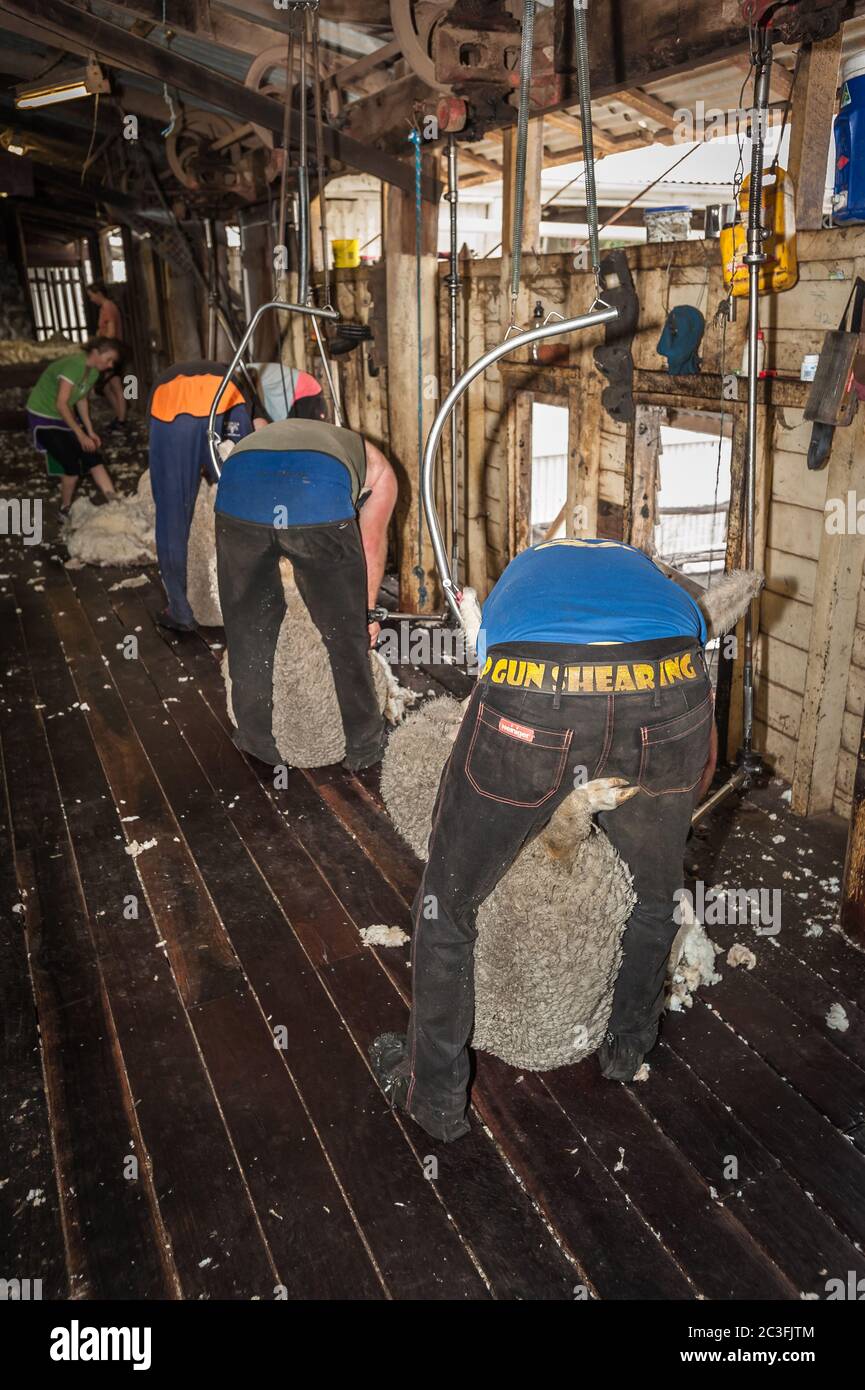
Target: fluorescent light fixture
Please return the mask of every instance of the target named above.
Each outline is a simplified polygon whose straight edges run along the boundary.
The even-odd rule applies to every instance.
[[[86,66],[70,70],[29,83],[21,84],[15,88],[15,106],[19,109],[32,109],[46,106],[99,93],[107,93],[110,89],[108,81],[96,60],[90,60]]]
[[[13,155],[22,156],[25,154],[25,150],[23,146],[13,143],[6,146],[7,152]]]

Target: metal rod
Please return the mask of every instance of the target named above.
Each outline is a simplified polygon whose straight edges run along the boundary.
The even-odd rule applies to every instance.
[[[745,769],[741,768],[732,774],[730,778],[708,798],[697,807],[692,816],[691,821],[692,827],[696,826],[700,821],[731,794],[745,785],[748,780],[748,775]]]
[[[212,218],[204,218],[204,230],[208,261],[208,305],[207,328],[207,345],[206,354],[207,360],[212,361],[216,359],[217,329],[217,320],[216,311],[218,300],[216,284],[217,274],[215,260],[215,252],[213,226]]]
[[[434,490],[435,462],[443,429],[458,401],[474,380],[502,357],[540,339],[609,323],[617,319],[620,313],[616,308],[602,305],[576,318],[552,322],[508,338],[479,358],[465,370],[441,405],[428,435],[421,467],[421,491],[424,510],[438,570],[447,604],[457,620],[462,624],[458,600],[458,591],[451,572],[435,503]]]
[[[446,281],[449,295],[449,346],[450,386],[452,390],[458,380],[458,322],[461,281],[459,273],[458,222],[458,167],[457,144],[455,136],[451,133],[448,138],[448,191],[446,195],[449,205],[450,253],[449,274]],[[459,577],[458,459],[458,422],[456,412],[452,412],[450,420],[451,466],[451,572],[458,583]]]
[[[318,346],[323,368],[330,392],[333,407],[335,424],[341,427],[344,422],[341,402],[338,385],[338,373],[332,369],[332,365],[329,359],[325,341],[316,317],[313,317],[313,328]],[[338,312],[332,311],[332,318],[338,318]]]
[[[523,0],[519,97],[514,174],[514,207],[512,229],[511,264],[511,325],[515,324],[520,282],[525,200],[525,191],[529,113],[531,98],[535,12],[535,0]],[[503,246],[503,253],[509,249]]]
[[[320,318],[336,320],[339,316],[335,310],[290,303],[285,301],[274,300],[261,305],[248,324],[246,329],[212,403],[209,414],[207,436],[211,462],[217,478],[222,475],[216,446],[221,442],[215,428],[215,420],[219,403],[239,363],[246,345],[252,336],[261,317],[267,310],[287,311],[313,317],[314,320]]]
[[[754,563],[756,506],[758,353],[759,309],[759,273],[766,258],[763,248],[762,214],[765,118],[768,105],[772,55],[771,43],[767,30],[760,27],[754,34],[755,85],[751,127],[752,148],[746,253],[744,259],[748,267],[749,282],[748,359],[748,394],[745,479],[746,483],[745,514],[745,567],[752,570]],[[750,604],[745,615],[743,665],[743,756],[748,760],[752,754],[754,694],[752,610]]]
[[[574,8],[581,129],[583,145],[584,175],[590,248],[593,271],[597,287],[600,280],[600,260],[597,195],[594,162],[595,164],[586,15],[586,5],[579,0],[574,0]]]

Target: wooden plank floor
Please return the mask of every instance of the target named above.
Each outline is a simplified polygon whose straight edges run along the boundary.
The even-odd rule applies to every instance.
[[[717,812],[688,847],[688,871],[708,885],[781,889],[782,931],[770,939],[742,926],[710,929],[722,948],[743,940],[758,957],[753,973],[718,963],[723,980],[667,1022],[646,1083],[625,1087],[601,1081],[593,1061],[544,1075],[517,1072],[489,1056],[478,1056],[472,1135],[447,1149],[387,1110],[367,1068],[366,1047],[378,1031],[403,1027],[410,984],[407,950],[365,948],[358,929],[377,923],[406,927],[420,867],[387,822],[373,773],[293,770],[279,789],[262,766],[241,756],[231,741],[218,666],[221,633],[171,639],[152,622],[162,594],[152,570],[144,588],[114,588],[129,572],[64,568],[62,546],[6,538],[0,563],[0,730],[5,793],[0,807],[0,980],[3,1020],[0,1276],[40,1278],[50,1298],[572,1299],[578,1289],[601,1299],[790,1299],[825,1294],[826,1279],[865,1271],[865,953],[834,929],[845,828],[835,820],[795,823],[776,782]],[[460,674],[451,668],[402,672],[418,690],[459,689]],[[29,459],[21,446],[4,478],[5,496],[13,492]],[[829,1029],[825,1017],[835,1003],[846,1011],[847,1030]],[[124,655],[128,636],[137,638],[137,658]]]

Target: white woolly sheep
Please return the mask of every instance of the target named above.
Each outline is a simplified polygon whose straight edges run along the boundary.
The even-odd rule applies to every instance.
[[[287,765],[298,767],[318,767],[340,762],[345,756],[345,738],[332,670],[326,647],[296,586],[291,562],[284,556],[280,563],[286,607],[276,646],[273,675],[273,735],[280,756]],[[370,651],[370,661],[380,708],[390,722],[396,722],[415,697],[399,685],[386,662],[378,653]],[[223,665],[229,715],[233,719],[229,670],[230,653],[225,654]]]

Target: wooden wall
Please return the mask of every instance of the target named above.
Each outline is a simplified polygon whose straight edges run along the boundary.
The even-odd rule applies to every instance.
[[[524,540],[525,483],[530,434],[526,423],[532,398],[569,404],[572,412],[571,468],[576,496],[588,486],[596,491],[596,530],[607,535],[627,535],[633,452],[633,428],[615,424],[597,402],[605,381],[595,373],[591,354],[601,332],[570,341],[569,360],[544,369],[516,356],[489,370],[470,390],[460,416],[460,493],[458,504],[464,580],[486,592]],[[773,395],[790,403],[759,406],[762,457],[758,499],[760,537],[765,536],[766,587],[759,605],[755,741],[782,776],[793,780],[804,715],[815,702],[807,693],[820,639],[813,622],[830,469],[814,473],[805,467],[810,431],[802,410],[807,390],[795,381]],[[721,376],[741,365],[747,307],[740,301],[736,323],[714,317],[724,295],[717,241],[630,247],[626,252],[640,302],[640,323],[633,347],[640,401],[681,406],[678,391],[689,384],[667,377],[656,347],[668,310],[679,303],[695,304],[706,317],[699,409],[723,410],[742,420],[743,406],[721,405]],[[826,329],[838,326],[856,274],[865,274],[865,228],[804,233],[799,237],[800,279],[795,289],[760,301],[768,364],[788,378],[797,378],[803,353],[819,351]],[[349,421],[387,448],[387,355],[400,351],[400,325],[387,323],[381,269],[338,272],[340,310],[348,317],[373,322],[376,338],[372,353],[382,369],[377,379],[369,377],[360,353],[351,354],[341,365]],[[865,589],[850,634],[852,658],[843,660],[846,695],[833,762],[831,805],[847,815],[865,697]],[[460,263],[463,277],[461,349],[471,361],[503,338],[500,261],[465,259]],[[570,255],[524,257],[525,306],[540,298],[546,312],[577,313],[589,308],[593,291],[591,276],[574,271]],[[446,295],[442,286],[439,309],[440,375],[447,384]],[[861,412],[851,428],[859,457],[863,423]]]

